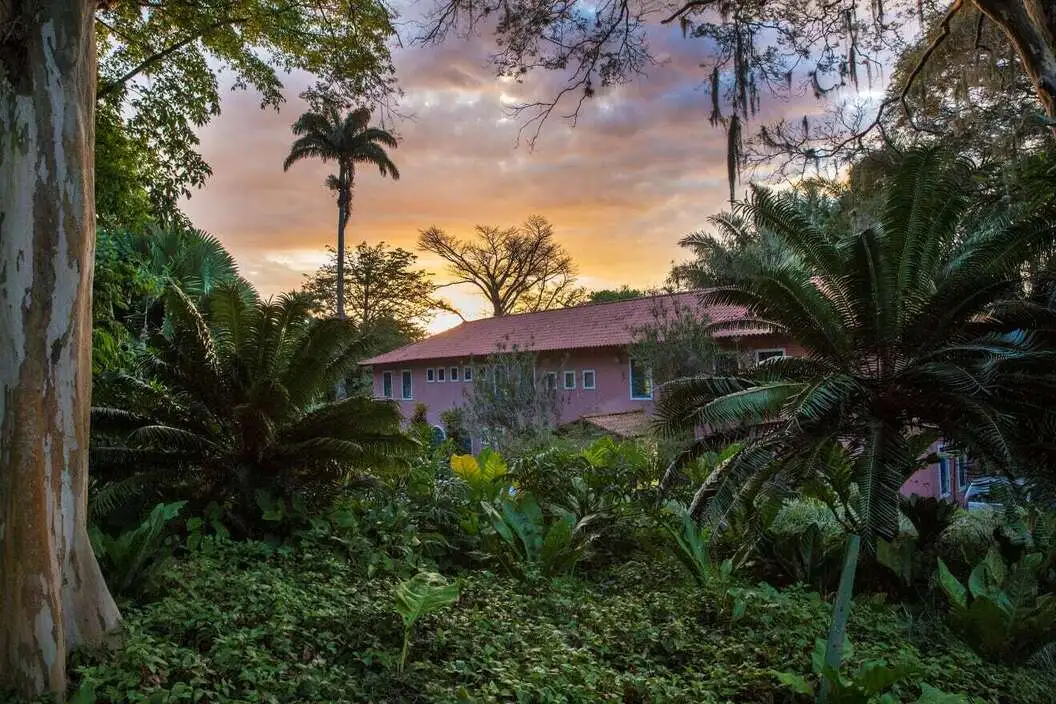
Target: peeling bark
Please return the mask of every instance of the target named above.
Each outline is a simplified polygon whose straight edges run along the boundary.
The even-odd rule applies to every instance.
[[[1049,119],[1056,121],[1056,3],[1051,0],[973,0],[975,4],[985,15],[1002,29],[1015,48]],[[1051,129],[1056,136],[1056,125]]]
[[[2,38],[0,49],[0,689],[11,687],[30,696],[51,690],[59,700],[66,689],[66,655],[77,646],[98,644],[119,625],[120,614],[104,583],[86,533],[88,421],[91,375],[91,284],[94,253],[94,186],[93,177],[96,62],[93,20],[95,3],[84,0],[40,0],[10,4],[0,0],[0,15],[19,30]]]

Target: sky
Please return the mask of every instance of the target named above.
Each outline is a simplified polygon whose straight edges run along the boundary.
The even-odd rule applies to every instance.
[[[383,242],[413,250],[420,230],[436,225],[462,237],[472,237],[474,225],[513,226],[532,214],[542,214],[554,224],[556,237],[577,262],[581,284],[589,289],[662,286],[673,262],[686,256],[677,243],[683,236],[706,227],[706,218],[728,206],[725,135],[708,124],[710,101],[706,80],[707,46],[666,27],[651,31],[652,48],[660,63],[627,85],[601,91],[585,104],[575,128],[557,118],[547,123],[533,151],[517,138],[521,124],[507,115],[508,104],[553,95],[558,75],[535,75],[523,84],[497,79],[487,61],[491,38],[453,39],[444,45],[395,49],[394,61],[403,95],[399,110],[410,117],[385,124],[401,138],[392,156],[402,174],[399,182],[381,178],[375,170],[359,169],[347,237],[348,244]],[[291,76],[286,83],[287,102],[280,111],[260,110],[258,96],[241,90],[225,93],[222,114],[201,130],[201,150],[215,174],[184,206],[195,225],[217,236],[234,255],[244,273],[266,296],[298,287],[306,274],[326,261],[326,247],[336,241],[336,201],[323,184],[330,167],[319,162],[301,162],[284,173],[281,166],[292,140],[290,126],[306,106],[295,97],[308,82]],[[442,293],[469,319],[485,316],[485,303],[470,287],[446,287]],[[821,109],[812,99],[793,97],[790,102],[764,101],[761,120]],[[419,264],[443,283],[449,279],[439,259],[420,252]],[[454,314],[442,313],[428,327],[436,332],[460,322]]]

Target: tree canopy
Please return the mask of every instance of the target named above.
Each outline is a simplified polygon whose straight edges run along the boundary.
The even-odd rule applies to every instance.
[[[383,334],[392,325],[397,339],[379,342],[390,348],[425,336],[424,326],[431,320],[436,310],[441,307],[435,296],[436,287],[427,271],[415,267],[418,258],[414,253],[398,247],[389,247],[383,242],[373,245],[363,242],[354,248],[346,248],[344,289],[348,318],[358,329],[367,334]],[[332,317],[336,310],[336,273],[337,251],[330,247],[331,262],[307,277],[302,290],[312,298],[316,312]]]
[[[277,108],[285,99],[282,74],[304,71],[317,79],[304,95],[314,105],[383,102],[395,88],[388,43],[394,34],[392,10],[378,0],[337,0],[321,3],[292,0],[211,0],[204,2],[165,0],[158,2],[101,2],[95,16],[99,61],[98,97],[102,107],[122,116],[128,138],[139,146],[151,198],[161,211],[174,212],[180,198],[190,195],[190,188],[202,185],[212,171],[198,152],[197,130],[221,112],[220,84],[231,79],[235,88],[256,90],[264,107]]]
[[[747,122],[758,115],[764,93],[787,97],[807,92],[818,98],[846,96],[844,108],[823,119],[790,120],[760,127],[752,150],[767,160],[782,155],[785,166],[810,164],[824,158],[854,159],[865,148],[876,146],[877,129],[888,110],[897,109],[936,50],[948,37],[950,21],[974,8],[1003,35],[1016,54],[1012,58],[1035,91],[1034,110],[1056,121],[1056,8],[1038,0],[907,0],[826,2],[821,0],[666,0],[658,3],[641,0],[605,0],[591,5],[550,0],[531,2],[437,0],[421,35],[424,41],[438,41],[453,33],[493,29],[496,48],[492,58],[498,74],[519,80],[537,69],[561,72],[565,80],[555,92],[512,107],[534,142],[543,124],[556,111],[574,123],[584,102],[602,88],[623,84],[652,66],[658,60],[650,40],[650,26],[677,25],[685,38],[700,41],[703,73],[710,90],[710,123],[726,130],[731,194],[746,156]],[[877,106],[851,97],[849,91],[881,85],[886,63],[912,46],[913,26],[934,28],[899,91]],[[998,64],[1003,56],[994,53],[979,59]]]
[[[578,304],[585,298],[585,291],[576,285],[576,267],[565,249],[554,239],[553,226],[543,216],[533,215],[521,226],[504,229],[498,227],[480,225],[476,226],[477,240],[462,240],[437,227],[428,228],[420,233],[419,248],[442,258],[455,280],[445,285],[468,284],[478,289],[492,306],[492,315],[499,316],[523,312],[534,312]]]

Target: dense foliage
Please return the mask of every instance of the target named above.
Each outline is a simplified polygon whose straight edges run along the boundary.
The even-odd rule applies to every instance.
[[[353,248],[346,248],[344,256],[344,297],[347,317],[363,332],[375,336],[375,350],[386,351],[425,337],[424,327],[432,318],[438,305],[434,295],[436,287],[427,271],[415,268],[416,255],[399,247],[389,247],[383,242],[373,245],[363,242]],[[327,316],[336,315],[337,267],[337,251],[329,247],[331,262],[306,277],[302,290],[313,298],[316,313]]]
[[[398,431],[399,414],[394,406],[357,396],[332,403],[326,397],[360,357],[361,338],[347,321],[313,319],[309,314],[311,303],[306,296],[287,295],[276,301],[260,301],[240,285],[222,285],[203,300],[208,316],[178,287],[170,287],[166,297],[166,325],[153,334],[141,357],[137,376],[121,375],[112,396],[119,406],[94,408],[96,440],[92,451],[96,475],[221,505],[242,534],[252,533],[262,510],[274,510],[273,501],[316,500],[318,493],[373,466],[388,465],[408,442]]]
[[[799,587],[780,591],[764,587],[746,589],[744,613],[734,624],[715,610],[716,593],[685,578],[676,565],[661,556],[628,553],[619,564],[578,577],[544,583],[526,582],[480,569],[463,575],[457,603],[415,621],[406,667],[399,671],[405,631],[398,600],[400,580],[383,573],[368,577],[369,554],[336,552],[326,544],[307,538],[283,549],[256,542],[233,544],[215,540],[170,569],[163,578],[164,597],[149,605],[126,606],[127,644],[111,658],[84,654],[79,658],[80,688],[103,701],[268,701],[399,702],[514,701],[552,702],[799,701],[778,679],[777,672],[795,672],[811,681],[811,654],[830,610],[821,599]],[[860,601],[854,617],[855,655],[848,673],[863,661],[883,658],[913,667],[914,677],[894,685],[898,697],[915,698],[923,683],[980,697],[983,701],[1048,702],[1048,689],[1038,672],[986,663],[938,624],[908,621],[898,610],[878,599]]]

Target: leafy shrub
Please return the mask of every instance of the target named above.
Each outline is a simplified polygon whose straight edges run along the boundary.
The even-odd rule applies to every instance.
[[[489,448],[484,448],[477,457],[470,455],[453,455],[450,459],[450,467],[453,474],[467,483],[473,493],[475,500],[494,499],[505,486],[508,470],[506,461],[501,454]]]
[[[757,577],[778,584],[802,583],[824,593],[833,589],[839,577],[846,535],[843,527],[838,523],[829,507],[819,501],[808,499],[791,499],[782,503],[776,511],[757,511],[753,516],[742,516],[733,511],[717,541],[722,552],[728,554],[741,554],[747,565]]]
[[[346,320],[316,320],[309,314],[310,300],[293,294],[269,301],[254,300],[242,286],[218,285],[201,307],[175,286],[166,299],[167,324],[153,335],[142,355],[142,378],[125,378],[124,393],[115,397],[117,407],[93,409],[93,471],[112,480],[121,480],[132,466],[168,487],[171,494],[205,503],[215,501],[228,511],[232,529],[246,536],[262,528],[256,500],[258,490],[265,490],[277,501],[304,492],[312,503],[323,503],[334,488],[360,473],[389,464],[411,444],[399,431],[399,410],[393,405],[358,396],[327,403],[327,396],[359,358],[364,341]]]
[[[867,660],[852,672],[837,671],[825,663],[826,641],[818,638],[811,659],[813,672],[829,689],[828,700],[834,704],[867,704],[879,700],[880,704],[894,704],[899,701],[890,691],[894,685],[915,675],[918,668],[905,661],[890,663],[883,659]],[[921,696],[916,700],[917,704],[956,704],[967,703],[967,699],[959,695],[948,694],[923,683]],[[815,687],[800,674],[787,672],[776,672],[779,681],[794,692],[815,697]],[[853,656],[853,649],[849,641],[845,641],[842,661],[850,660]]]
[[[587,548],[597,535],[596,525],[597,515],[578,516],[568,511],[562,511],[548,518],[543,512],[535,498],[529,494],[522,494],[516,497],[501,499],[498,504],[484,503],[482,505],[499,540],[494,551],[501,561],[511,573],[527,578],[540,574],[547,577],[571,574],[577,564],[585,555]]]
[[[921,549],[929,550],[933,549],[941,536],[948,530],[962,510],[955,502],[933,497],[922,497],[915,494],[909,497],[901,497],[899,506],[902,513],[911,523],[916,534],[917,544]]]
[[[137,527],[114,537],[103,532],[95,525],[90,526],[89,534],[93,550],[112,594],[129,596],[142,595],[149,592],[158,576],[173,556],[173,547],[164,545],[166,526],[179,515],[187,502],[181,501],[173,503],[156,505],[145,520]]]
[[[993,658],[1021,658],[1032,653],[1052,641],[1056,628],[1056,594],[1039,594],[1037,577],[1045,559],[1041,553],[1029,553],[1012,565],[1006,565],[997,549],[992,547],[986,558],[973,568],[966,587],[949,570],[943,561],[939,560],[938,580],[949,601],[951,622],[980,653]]]
[[[939,538],[937,546],[937,554],[945,563],[952,573],[960,578],[965,579],[973,567],[985,558],[993,543],[993,534],[1001,526],[1001,516],[999,512],[989,509],[974,511],[963,511],[958,513],[950,525]]]

